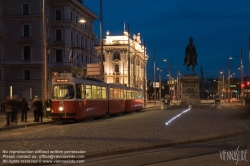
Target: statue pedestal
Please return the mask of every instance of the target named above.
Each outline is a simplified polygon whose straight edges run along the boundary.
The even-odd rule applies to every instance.
[[[184,75],[180,80],[182,84],[181,87],[181,101],[180,105],[195,105],[197,106],[201,104],[200,97],[200,88],[199,86],[200,80],[197,75]]]

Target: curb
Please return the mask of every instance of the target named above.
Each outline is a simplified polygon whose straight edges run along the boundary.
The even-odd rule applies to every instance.
[[[29,124],[23,125],[17,125],[1,128],[0,127],[0,131],[4,131],[16,129],[20,128],[24,128],[34,126],[44,125],[54,123],[53,121],[49,122],[42,122]]]
[[[137,152],[143,150],[147,150],[161,148],[166,147],[179,145],[184,144],[188,144],[192,143],[203,142],[216,139],[229,137],[232,136],[240,134],[243,134],[250,131],[250,128],[242,130],[240,130],[226,133],[213,135],[204,137],[196,138],[192,138],[174,141],[172,142],[161,143],[157,144],[133,146],[126,147],[122,147],[114,148],[103,150],[88,152],[85,155],[86,158],[90,158],[106,156],[112,155],[125,153],[132,152]]]

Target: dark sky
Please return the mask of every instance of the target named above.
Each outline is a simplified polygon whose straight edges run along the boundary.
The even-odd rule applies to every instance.
[[[224,71],[226,78],[228,70],[228,59],[231,55],[233,58],[230,62],[231,73],[235,73],[235,77],[240,77],[240,73],[238,67],[240,67],[240,48],[242,47],[243,62],[244,70],[244,76],[248,75],[248,41],[250,33],[250,1],[248,0],[159,0],[103,0],[103,34],[105,39],[106,30],[110,30],[110,35],[123,35],[124,22],[130,25],[131,39],[133,34],[140,32],[142,40],[146,41],[147,54],[149,55],[149,60],[147,68],[148,79],[153,80],[153,70],[154,50],[156,50],[156,66],[162,69],[161,75],[163,79],[167,78],[168,70],[168,65],[160,59],[166,58],[172,62],[172,73],[175,77],[178,69],[182,74],[187,74],[186,68],[183,64],[185,49],[189,41],[189,37],[192,36],[195,44],[198,55],[198,65],[195,69],[196,74],[200,77],[200,68],[203,68],[204,78],[219,77],[220,71]],[[100,0],[84,0],[84,5],[86,6],[99,16],[100,14]],[[95,31],[99,39],[100,25],[99,20],[95,20]],[[157,71],[157,77],[160,71]]]

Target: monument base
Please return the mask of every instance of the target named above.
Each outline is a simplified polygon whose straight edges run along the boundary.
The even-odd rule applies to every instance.
[[[197,75],[184,75],[180,80],[182,84],[181,87],[181,101],[180,105],[192,105],[199,106],[201,104],[200,97],[200,80]]]

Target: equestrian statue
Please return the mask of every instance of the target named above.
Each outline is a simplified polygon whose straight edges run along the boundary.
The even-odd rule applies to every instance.
[[[198,65],[197,60],[198,54],[197,56],[196,49],[196,48],[194,44],[193,43],[193,39],[194,38],[190,37],[190,42],[187,46],[185,52],[185,56],[183,65],[187,64],[186,65],[188,73],[189,71],[189,66],[193,65],[192,66],[192,74],[195,75],[195,70],[194,70],[196,65]]]

